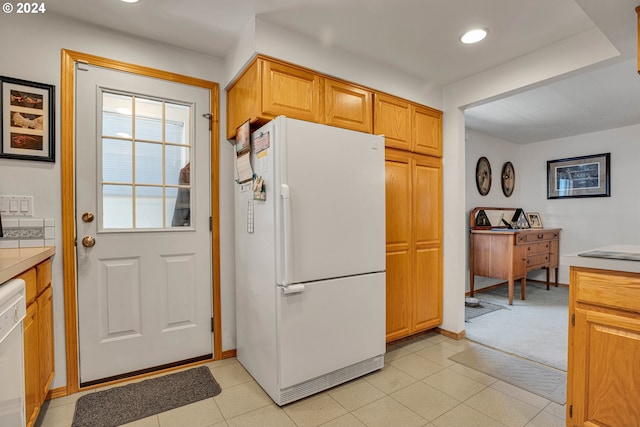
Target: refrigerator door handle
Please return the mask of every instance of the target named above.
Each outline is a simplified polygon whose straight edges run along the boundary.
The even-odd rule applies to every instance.
[[[294,284],[288,284],[290,285],[283,286],[281,287],[284,295],[299,293],[304,292],[305,288],[305,284],[298,284],[292,285]]]
[[[292,224],[291,199],[290,187],[286,184],[281,184],[281,193],[283,212],[283,249],[284,255],[283,264],[283,285],[286,289],[291,283],[293,275],[293,257]]]

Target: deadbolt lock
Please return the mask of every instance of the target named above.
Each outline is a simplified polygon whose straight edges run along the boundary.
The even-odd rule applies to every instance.
[[[89,223],[93,221],[94,219],[94,214],[90,212],[84,212],[82,216],[82,220],[87,223]]]

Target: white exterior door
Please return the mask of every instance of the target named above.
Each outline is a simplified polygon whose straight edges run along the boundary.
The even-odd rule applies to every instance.
[[[213,353],[212,319],[212,292],[210,214],[210,138],[209,121],[201,116],[208,112],[211,93],[206,89],[82,64],[76,71],[76,207],[78,315],[80,382],[84,385],[100,380],[180,361],[209,356]]]

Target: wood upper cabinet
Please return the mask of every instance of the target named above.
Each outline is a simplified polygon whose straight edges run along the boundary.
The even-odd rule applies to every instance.
[[[572,266],[570,270],[569,333],[569,343],[567,389],[567,426],[640,426],[640,336],[640,274],[578,267]]]
[[[376,93],[374,101],[374,134],[385,135],[385,146],[410,151],[411,151],[411,107],[408,101],[388,95]]]
[[[262,71],[262,114],[271,119],[281,114],[291,118],[314,122],[321,122],[323,115],[323,106],[322,97],[323,93],[322,78],[316,74],[290,65],[259,59],[258,63]]]
[[[258,56],[241,74],[227,90],[227,139],[235,138],[236,128],[247,120],[258,127],[279,115],[285,115],[289,117],[314,122],[321,122],[323,118],[323,98],[324,90],[322,77],[310,71],[291,65],[263,58]]]
[[[373,118],[372,103],[373,95],[371,91],[365,89],[355,85],[332,79],[326,78],[325,81],[324,97],[325,101],[324,109],[325,113],[324,123],[330,125],[359,131],[368,133],[372,133],[373,129]]]
[[[412,103],[403,99],[388,95],[376,93],[374,103],[374,133],[385,135],[386,146],[428,155],[440,157],[442,153],[442,112],[431,108]]]
[[[440,157],[442,154],[442,112],[424,106],[412,105],[411,111],[412,115],[412,151],[419,153]]]
[[[387,220],[386,231],[387,247],[387,343],[440,325],[442,321],[442,170],[440,159],[399,150],[386,148],[386,212]]]
[[[255,129],[279,115],[365,132],[385,135],[387,146],[435,156],[441,156],[441,112],[389,95],[378,93],[371,89],[324,75],[292,64],[258,55],[227,88],[227,139],[234,139],[237,127],[249,119]]]

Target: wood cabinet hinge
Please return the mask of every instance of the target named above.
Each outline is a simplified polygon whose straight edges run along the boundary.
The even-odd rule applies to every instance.
[[[569,417],[572,418],[573,412],[573,407],[571,404],[569,407]]]
[[[573,327],[574,325],[575,327],[575,313],[572,313],[571,322]]]
[[[212,230],[212,218],[210,215],[209,222],[209,228],[211,232]]]
[[[214,327],[214,319],[212,316],[211,321],[211,332],[213,333],[215,332]]]

